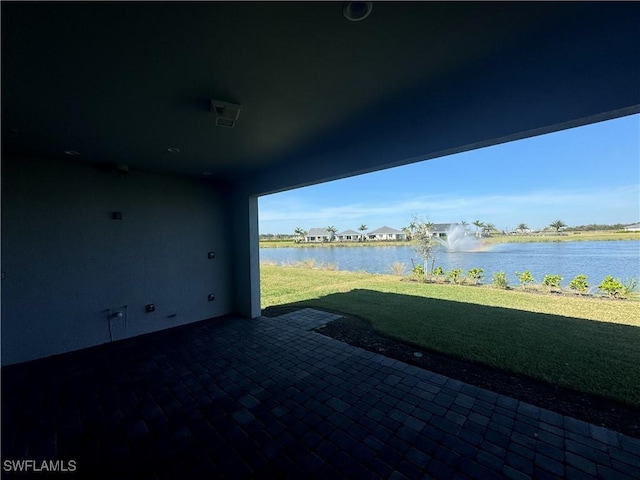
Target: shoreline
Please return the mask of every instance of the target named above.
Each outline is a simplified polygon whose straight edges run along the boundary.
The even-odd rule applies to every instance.
[[[480,239],[487,244],[518,243],[546,243],[596,241],[640,241],[640,232],[608,233],[573,232],[571,233],[556,235],[502,235]],[[326,242],[322,243],[304,242],[297,243],[292,240],[262,240],[258,242],[260,248],[298,248],[305,247],[316,248],[371,247],[394,246],[407,246],[413,243],[410,241],[383,241],[347,242]]]

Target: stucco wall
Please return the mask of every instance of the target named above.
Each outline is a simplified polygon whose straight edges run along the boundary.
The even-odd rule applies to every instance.
[[[124,175],[101,171],[91,167],[50,161],[2,158],[2,364],[6,365],[78,349],[229,313],[234,307],[228,219],[225,212],[225,194],[214,187],[185,178],[135,172]],[[123,318],[109,318],[109,309],[123,311]],[[146,304],[155,304],[156,312],[146,313]],[[122,212],[122,220],[112,220],[112,212]],[[208,259],[208,251],[215,251],[215,259]],[[215,301],[207,301],[210,293],[215,294]]]

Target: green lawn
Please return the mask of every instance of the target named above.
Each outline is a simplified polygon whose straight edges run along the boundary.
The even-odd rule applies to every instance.
[[[505,291],[492,288],[418,283],[402,281],[396,276],[263,265],[261,269],[262,308],[279,305],[322,308],[358,316],[367,320],[380,332],[408,343],[524,374],[556,384],[620,400],[640,407],[640,302],[535,294],[513,290]]]
[[[549,234],[541,235],[497,235],[484,239],[490,243],[519,243],[542,242],[560,242],[583,241],[613,241],[640,240],[640,232],[595,231],[593,232],[567,232],[560,235]]]

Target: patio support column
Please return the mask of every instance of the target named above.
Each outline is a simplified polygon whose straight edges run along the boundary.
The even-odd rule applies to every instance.
[[[231,221],[233,234],[231,238],[233,257],[235,310],[242,315],[251,318],[255,318],[261,315],[260,300],[260,281],[258,232],[258,200],[256,196],[248,196],[242,193],[236,193],[233,200],[232,217]]]

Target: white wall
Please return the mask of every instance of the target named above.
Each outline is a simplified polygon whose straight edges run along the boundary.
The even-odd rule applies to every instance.
[[[230,231],[225,205],[227,194],[211,186],[185,178],[135,172],[123,176],[86,166],[44,160],[3,158],[2,171],[2,366],[82,348],[140,334],[226,314],[234,310]],[[126,306],[126,322],[113,318],[111,334],[107,310]],[[113,211],[122,211],[123,220],[112,220]],[[156,312],[146,314],[145,306],[154,303]],[[215,251],[215,259],[207,259],[207,251]],[[213,303],[207,300],[208,293],[216,294]]]

